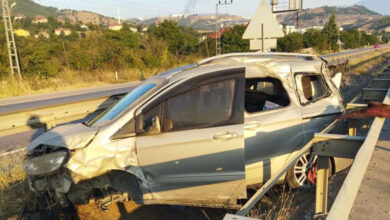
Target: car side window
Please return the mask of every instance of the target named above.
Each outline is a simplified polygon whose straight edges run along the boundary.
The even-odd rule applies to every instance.
[[[252,78],[246,79],[245,86],[245,110],[249,113],[253,113],[272,110],[282,108],[288,106],[290,103],[290,99],[280,80],[270,77],[265,78]]]
[[[295,75],[295,80],[299,97],[302,105],[307,104],[315,101],[327,96],[329,93],[328,87],[326,84],[325,80],[322,75],[312,74],[308,74],[300,73]]]
[[[166,99],[162,102],[149,109],[137,117],[137,135],[150,134],[147,128],[156,122],[153,120],[157,115],[160,120],[159,122],[162,129],[161,132],[166,132],[206,127],[219,126],[230,121],[232,114],[233,116],[236,82],[235,78],[226,80],[200,85]]]
[[[186,92],[167,99],[164,104],[163,114],[164,122],[172,125],[165,127],[163,125],[163,131],[176,130],[181,130],[191,128],[207,127],[222,123],[228,120],[232,116],[235,84],[234,78],[229,80],[226,80],[203,85]]]
[[[128,122],[114,134],[111,138],[112,139],[121,139],[131,137],[135,135],[135,121],[136,120],[132,119]]]
[[[162,111],[161,113],[163,103],[160,103],[146,110],[145,113],[141,113],[136,119],[136,133],[139,134],[144,134],[149,133],[149,128],[153,127],[153,126],[155,122],[153,121],[155,117],[158,117],[160,120],[162,117]]]

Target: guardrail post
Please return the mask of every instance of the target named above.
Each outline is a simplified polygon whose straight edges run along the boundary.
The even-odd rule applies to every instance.
[[[329,167],[329,157],[322,156],[318,156],[317,163],[317,171],[316,192],[316,197],[315,214],[314,218],[322,218],[326,216],[327,214],[327,205],[328,189]]]
[[[347,121],[348,125],[348,132],[349,136],[356,136],[357,134],[357,127],[358,121],[355,119],[351,119]]]
[[[55,117],[54,115],[50,113],[40,112],[34,112],[30,114],[33,119],[32,122],[33,122],[41,126],[43,125],[45,129],[45,131],[47,131],[51,129],[56,126],[56,122]]]
[[[44,123],[45,127],[45,131],[47,131],[51,129],[56,126],[56,123],[54,117],[51,117],[51,118],[45,121]]]

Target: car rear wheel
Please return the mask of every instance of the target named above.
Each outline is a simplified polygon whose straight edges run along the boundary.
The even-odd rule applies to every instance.
[[[304,187],[302,188],[307,188],[311,187],[316,184],[315,183],[316,179],[317,161],[317,156],[315,156],[308,152],[309,153],[306,153],[300,158],[298,160],[288,171],[286,177],[287,182],[290,188],[294,189],[297,188]],[[328,170],[329,174],[329,177],[332,173],[332,164],[333,163],[329,162],[330,165]]]

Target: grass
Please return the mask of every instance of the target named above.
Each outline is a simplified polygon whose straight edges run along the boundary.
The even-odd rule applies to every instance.
[[[0,158],[0,219],[15,219],[22,210],[25,205],[33,201],[33,196],[28,187],[25,174],[22,169],[22,162],[23,154],[15,154],[10,156]]]
[[[46,79],[38,77],[30,77],[26,78],[21,82],[10,78],[2,79],[0,86],[0,98],[34,94],[56,91],[73,90],[71,89],[84,88],[98,86],[142,80],[147,78],[155,74],[160,70],[156,69],[152,69],[143,71],[136,69],[127,69],[125,70],[117,71],[117,75],[114,71],[98,71],[89,73],[67,70],[63,71],[60,76]]]
[[[347,71],[348,73],[343,76],[344,82],[347,86],[351,84],[352,79],[356,76],[353,75],[374,75],[383,71],[384,68],[386,68],[390,59],[390,52],[386,52],[376,51],[370,54],[350,60]]]
[[[374,52],[369,54],[355,59],[352,59],[349,64],[349,72],[357,74],[363,74],[368,73],[372,74],[376,70],[381,70],[382,66],[385,66],[390,57],[390,52],[388,51],[376,51]]]
[[[290,219],[292,215],[296,208],[292,205],[294,197],[293,193],[288,188],[285,184],[284,186],[276,186],[271,189],[254,208],[252,208],[248,215],[248,217],[265,220],[285,220]]]

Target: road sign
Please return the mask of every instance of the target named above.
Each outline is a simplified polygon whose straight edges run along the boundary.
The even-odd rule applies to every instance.
[[[250,50],[260,50],[265,51],[276,47],[276,38],[285,36],[282,29],[278,22],[269,5],[266,0],[262,0],[261,4],[256,11],[247,28],[243,36],[243,39],[247,39],[251,40],[250,43]]]
[[[298,11],[302,10],[302,6],[303,0],[270,0],[271,6],[272,4],[272,9],[273,13],[278,13],[289,12]]]
[[[277,39],[265,39],[263,40],[250,40],[250,50],[256,50],[266,51],[270,48],[276,48],[277,44]],[[264,50],[263,49],[264,47]]]

